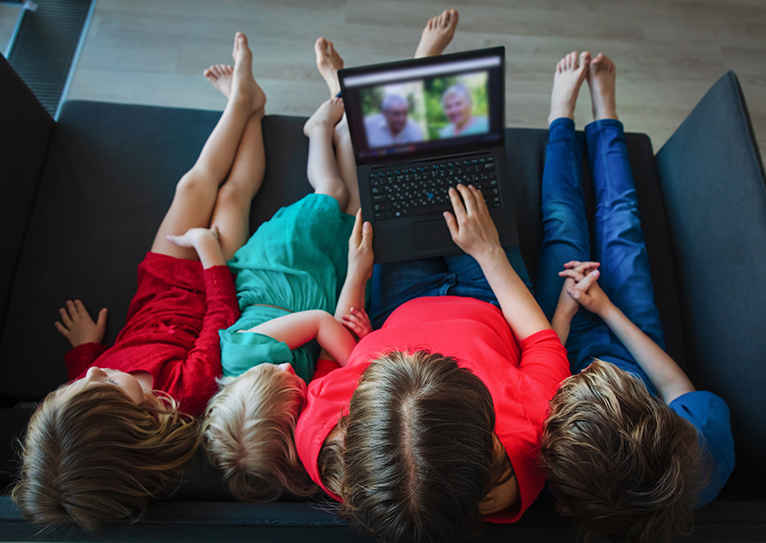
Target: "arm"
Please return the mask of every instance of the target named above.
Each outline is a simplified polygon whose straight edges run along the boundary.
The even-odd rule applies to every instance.
[[[226,264],[221,250],[217,228],[212,229],[204,228],[193,228],[187,231],[184,235],[180,236],[168,235],[167,240],[182,247],[193,247],[197,253],[204,270],[216,266],[222,266]]]
[[[349,328],[360,338],[371,331],[368,318],[364,310],[366,283],[371,276],[374,260],[374,255],[372,247],[372,228],[370,223],[362,221],[361,210],[358,210],[349,243],[348,266],[346,278],[337,303],[335,314],[335,318]]]
[[[660,393],[666,404],[686,393],[695,391],[695,388],[683,371],[670,356],[625,316],[608,298],[596,281],[599,275],[598,270],[594,270],[581,280],[568,292],[572,297],[587,309],[600,316],[636,360]]]
[[[451,188],[449,192],[455,214],[444,213],[453,241],[464,251],[475,258],[480,265],[489,283],[499,302],[504,315],[516,338],[520,341],[540,331],[552,328],[529,290],[512,267],[499,241],[497,230],[490,216],[483,197],[476,188],[458,185],[458,190]]]
[[[345,366],[356,342],[349,331],[337,320],[327,312],[320,310],[308,310],[287,315],[262,323],[242,333],[250,332],[262,334],[287,344],[290,349],[295,349],[316,338],[320,346],[341,366]]]
[[[568,291],[574,287],[577,281],[582,280],[586,275],[600,266],[599,262],[588,262],[570,261],[564,265],[566,269],[558,274],[565,277],[557,307],[551,322],[552,327],[557,334],[562,345],[566,345],[570,329],[572,319],[579,309],[580,304],[568,294]]]
[[[97,321],[94,322],[81,300],[72,301],[68,300],[65,308],[59,309],[61,322],[55,322],[56,329],[69,341],[73,348],[64,356],[69,380],[75,379],[94,363],[97,358],[107,350],[106,346],[101,344],[105,334],[105,327],[108,313],[106,307],[100,310]]]

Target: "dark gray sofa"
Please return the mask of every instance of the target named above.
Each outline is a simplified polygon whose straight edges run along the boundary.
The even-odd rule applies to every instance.
[[[0,485],[8,486],[15,468],[11,443],[23,431],[34,403],[66,380],[63,357],[69,346],[52,325],[63,301],[79,296],[91,310],[110,307],[106,344],[112,342],[124,323],[128,304],[136,288],[136,271],[170,202],[177,180],[193,163],[220,112],[76,101],[65,104],[58,122],[54,122],[5,61],[0,56],[0,251]],[[766,423],[762,419],[766,409],[766,280],[766,191],[763,168],[736,75],[729,71],[715,85],[655,157],[648,136],[629,132],[627,139],[660,312],[670,354],[684,366],[698,387],[720,394],[731,406],[738,465],[721,497],[701,513],[689,541],[757,541],[766,539]],[[0,496],[0,540],[208,541],[212,539],[274,541],[364,541],[336,519],[331,503],[283,503],[255,505],[232,502],[216,473],[199,454],[174,499],[157,505],[145,521],[115,524],[92,536],[70,527],[44,531],[25,522],[7,495]],[[304,118],[268,115],[264,120],[267,165],[265,182],[252,207],[251,229],[310,191],[305,172],[307,141],[301,131]],[[547,130],[507,129],[507,143],[522,253],[534,283],[541,236],[540,189]],[[568,520],[554,515],[552,498],[545,492],[519,523],[508,526],[487,525],[479,541],[575,541],[577,535]],[[592,187],[585,167],[586,198],[593,213]]]

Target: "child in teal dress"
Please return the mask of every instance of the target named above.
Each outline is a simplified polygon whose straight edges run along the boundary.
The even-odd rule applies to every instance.
[[[307,382],[313,377],[316,359],[333,360],[343,367],[358,340],[372,330],[365,309],[365,286],[372,272],[373,256],[370,223],[362,223],[352,150],[343,116],[342,99],[332,98],[320,106],[303,128],[309,138],[308,179],[316,192],[287,207],[280,209],[271,220],[263,224],[227,264],[238,275],[235,282],[241,317],[232,327],[220,331],[223,369],[222,390],[210,401],[203,425],[210,462],[222,471],[235,497],[243,500],[260,501],[277,499],[284,491],[297,496],[310,496],[315,489],[294,451],[292,430],[303,405]],[[333,140],[337,148],[333,154]]]

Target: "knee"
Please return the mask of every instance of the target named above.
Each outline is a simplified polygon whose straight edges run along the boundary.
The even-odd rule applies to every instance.
[[[221,186],[218,192],[217,203],[217,207],[232,207],[237,206],[241,207],[249,204],[253,197],[250,188],[243,183],[239,183],[230,179]]]
[[[208,178],[200,172],[193,170],[189,170],[180,180],[176,186],[176,196],[182,196],[186,197],[190,196],[194,196],[210,190],[210,184]]]

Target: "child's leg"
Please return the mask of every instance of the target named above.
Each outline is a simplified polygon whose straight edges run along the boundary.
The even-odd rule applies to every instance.
[[[249,224],[251,204],[263,181],[265,170],[265,152],[261,124],[263,110],[253,114],[248,121],[228,178],[219,191],[211,221],[211,227],[217,227],[222,251],[225,261],[231,259],[236,251],[246,242],[250,235]]]
[[[348,191],[340,176],[333,151],[333,130],[343,114],[343,104],[341,98],[332,98],[322,104],[306,123],[304,127],[304,132],[309,139],[309,151],[307,171],[308,180],[314,189],[316,194],[324,194],[334,198],[338,201],[341,211],[345,210],[348,204]]]
[[[335,147],[335,157],[340,176],[348,192],[349,197],[347,206],[345,212],[354,216],[361,206],[355,159],[346,117],[345,114],[342,119],[335,127],[333,135],[333,139]]]
[[[654,302],[654,292],[639,214],[634,182],[628,156],[622,124],[618,121],[614,105],[615,73],[614,62],[600,54],[591,65],[590,80],[595,122],[585,127],[589,157],[597,201],[595,223],[594,258],[602,263],[600,282],[604,291],[626,316],[664,349],[663,334],[658,311]]]
[[[576,54],[568,54],[557,66],[554,77],[548,143],[542,182],[542,210],[544,231],[539,263],[536,297],[547,318],[551,320],[557,306],[564,279],[557,274],[564,269],[564,264],[572,260],[586,261],[590,259],[590,247],[587,221],[585,213],[581,168],[582,154],[576,138],[574,120],[574,109],[579,89],[584,80],[589,59],[584,53],[578,61]]]
[[[203,148],[197,161],[190,171],[186,173],[178,183],[173,201],[159,228],[152,246],[152,251],[184,259],[197,259],[194,249],[182,248],[166,240],[168,234],[182,234],[192,227],[208,227],[216,200],[219,186],[225,179],[230,170],[246,125],[252,113],[260,109],[265,101],[265,96],[253,79],[251,70],[252,56],[244,34],[237,33],[233,53],[235,65],[232,77],[231,97],[222,115]]]

